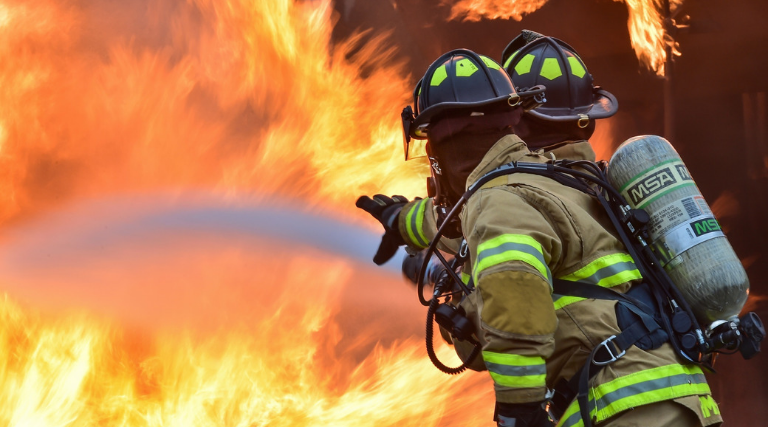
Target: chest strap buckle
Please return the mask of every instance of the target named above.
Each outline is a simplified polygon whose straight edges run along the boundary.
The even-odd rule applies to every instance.
[[[597,345],[592,363],[599,366],[602,366],[610,364],[618,360],[626,354],[626,350],[619,352],[617,350],[617,346],[613,342],[618,336],[613,335]],[[597,360],[599,355],[601,359],[604,357],[608,360]]]

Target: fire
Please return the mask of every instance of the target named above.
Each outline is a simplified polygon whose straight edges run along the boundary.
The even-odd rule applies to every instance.
[[[668,46],[672,55],[679,56],[678,45],[668,33],[664,16],[661,11],[663,4],[663,0],[613,0],[626,4],[629,12],[628,27],[632,46],[640,62],[659,75],[665,75],[665,65],[667,57]],[[483,18],[494,19],[513,19],[519,22],[526,15],[534,12],[543,6],[548,0],[459,0],[451,5],[451,13],[449,19],[461,19],[469,21],[478,21]],[[683,0],[670,0],[671,13],[681,6]]]
[[[423,355],[422,343],[415,340],[375,347],[360,361],[352,347],[337,355],[340,339],[338,314],[326,307],[339,304],[335,294],[352,274],[347,264],[298,257],[280,262],[292,271],[275,282],[286,288],[281,295],[270,295],[266,303],[254,300],[252,304],[270,313],[249,327],[233,328],[200,337],[189,333],[130,331],[90,315],[61,315],[51,318],[20,307],[7,299],[0,301],[0,344],[4,350],[0,355],[0,380],[4,403],[0,409],[0,419],[4,425],[53,425],[65,420],[76,425],[152,426],[171,425],[357,425],[368,423],[380,425],[437,425],[442,417],[453,414],[461,422],[438,425],[464,425],[472,418],[446,410],[457,386],[477,389],[467,403],[489,398],[477,384],[477,377],[466,376],[447,384],[445,375],[437,371]],[[311,292],[313,299],[295,298],[293,292]],[[238,265],[229,259],[213,267]],[[443,347],[441,353],[444,358],[453,350]]]
[[[83,222],[93,210],[90,206],[68,214],[50,230],[37,223],[21,229],[4,246],[0,259],[3,286],[20,299],[44,307],[43,311],[4,299],[0,300],[0,388],[4,403],[0,408],[0,423],[7,425],[52,425],[65,420],[75,425],[145,426],[178,425],[403,425],[407,426],[468,425],[479,415],[490,420],[493,398],[487,374],[448,376],[436,370],[424,355],[422,334],[424,311],[415,300],[412,288],[404,285],[396,275],[371,266],[362,268],[348,258],[310,248],[306,242],[267,239],[242,229],[230,236],[193,226],[168,226],[145,213],[125,219],[121,212]],[[439,346],[440,357],[450,363],[457,364],[449,346]],[[176,225],[193,210],[176,208],[170,212]],[[150,210],[164,218],[168,207]],[[123,229],[132,231],[128,240]]]
[[[513,19],[520,22],[524,16],[534,12],[543,6],[548,0],[513,0],[509,1],[487,0],[460,0],[451,6],[451,13],[449,19],[456,19],[460,17],[468,21],[478,21],[483,18],[494,19]]]
[[[594,134],[589,139],[591,145],[596,155],[596,160],[609,160],[617,147],[619,142],[614,137],[614,122],[612,118],[608,118],[597,123]]]
[[[87,8],[56,0],[6,1],[0,6],[0,55],[5,59],[0,66],[0,223],[43,212],[66,201],[160,188],[197,187],[215,188],[231,194],[279,194],[304,198],[312,205],[352,206],[356,196],[370,192],[403,193],[409,197],[421,194],[427,165],[402,162],[398,108],[407,103],[410,83],[381,34],[363,43],[361,35],[335,45],[331,42],[332,9],[330,0],[303,2],[287,0],[161,2],[145,9],[132,3],[95,2]]]
[[[5,251],[17,229],[76,203],[120,195],[162,191],[167,205],[189,190],[207,189],[235,201],[243,197],[291,197],[305,209],[346,217],[358,215],[352,204],[357,196],[376,192],[420,195],[427,165],[402,162],[398,108],[408,102],[411,83],[383,37],[361,34],[340,43],[332,43],[333,16],[330,0],[139,2],[30,0],[0,1],[0,142],[0,227]],[[366,425],[466,425],[491,416],[471,408],[493,406],[485,374],[450,379],[430,366],[419,335],[376,322],[374,315],[388,314],[421,330],[422,307],[417,320],[398,311],[413,299],[412,290],[392,298],[393,277],[374,279],[375,270],[361,270],[348,260],[275,241],[235,249],[184,239],[168,245],[157,239],[138,247],[70,257],[59,266],[48,262],[13,263],[0,277],[3,291],[12,293],[0,302],[0,423],[6,425]],[[44,237],[40,257],[49,261],[54,242]],[[99,219],[97,211],[78,217],[84,225]],[[349,290],[368,289],[351,304]],[[449,347],[439,347],[440,356],[451,363]]]
[[[679,56],[678,45],[667,32],[667,24],[661,12],[663,0],[613,0],[626,2],[629,12],[629,18],[628,25],[632,46],[639,60],[650,69],[656,71],[658,75],[665,75],[665,64],[667,60],[667,47],[672,55]],[[679,7],[683,0],[670,0],[669,4],[672,12]]]

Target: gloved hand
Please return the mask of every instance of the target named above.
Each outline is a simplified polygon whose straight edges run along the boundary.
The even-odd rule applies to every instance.
[[[549,418],[543,402],[528,403],[520,404],[514,404],[497,402],[495,412],[494,421],[496,421],[498,426],[527,427],[553,427],[555,424]]]
[[[385,232],[379,247],[373,259],[374,263],[381,265],[393,257],[399,246],[406,244],[399,231],[397,218],[402,208],[408,201],[405,197],[396,195],[391,198],[380,194],[376,194],[371,198],[367,196],[361,196],[356,203],[357,207],[366,211],[379,221],[384,226]]]

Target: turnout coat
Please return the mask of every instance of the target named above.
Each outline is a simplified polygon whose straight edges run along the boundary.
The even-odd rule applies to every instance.
[[[461,226],[470,250],[470,261],[463,267],[462,278],[467,283],[472,278],[476,290],[458,302],[475,325],[477,338],[483,344],[482,360],[472,365],[475,370],[488,370],[494,382],[497,401],[509,403],[539,402],[545,399],[545,393],[562,379],[569,380],[585,363],[593,348],[609,337],[621,333],[615,314],[616,301],[587,299],[552,294],[552,278],[589,283],[625,292],[643,279],[598,201],[589,195],[543,176],[518,173],[497,178],[487,183],[471,197],[461,212]],[[668,342],[648,352],[633,345],[623,357],[601,370],[590,382],[589,405],[593,422],[598,423],[632,408],[664,401],[672,401],[692,411],[704,426],[722,422],[703,373],[699,367],[681,362]],[[531,152],[519,137],[508,134],[495,143],[469,177],[467,187],[491,170],[511,161],[545,163],[553,157],[594,161],[595,155],[588,141],[567,142],[545,151]],[[408,245],[417,249],[425,248],[436,233],[435,215],[431,198],[410,202],[399,214],[399,228]],[[581,425],[578,403],[574,400],[567,408],[558,425],[567,427]],[[467,356],[472,346],[452,339],[445,330],[443,337],[453,342],[460,356]],[[451,243],[447,242],[442,249],[450,249]]]

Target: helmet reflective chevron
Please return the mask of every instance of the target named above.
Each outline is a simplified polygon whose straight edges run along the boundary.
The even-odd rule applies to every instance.
[[[516,87],[521,88],[542,85],[546,86],[546,104],[527,113],[544,120],[562,122],[574,121],[580,127],[586,127],[592,119],[600,119],[610,117],[616,113],[618,106],[616,98],[610,93],[593,84],[593,80],[584,63],[572,47],[560,40],[542,35],[528,30],[524,30],[505,49],[502,55],[502,64]]]
[[[512,110],[520,105],[520,100],[509,77],[498,63],[489,58],[466,49],[457,49],[443,54],[428,68],[424,76],[417,84],[413,94],[415,111],[409,106],[404,109],[402,115],[406,144],[406,157],[408,152],[408,144],[411,138],[426,140],[430,124],[445,116],[479,115],[487,112],[507,109]]]

